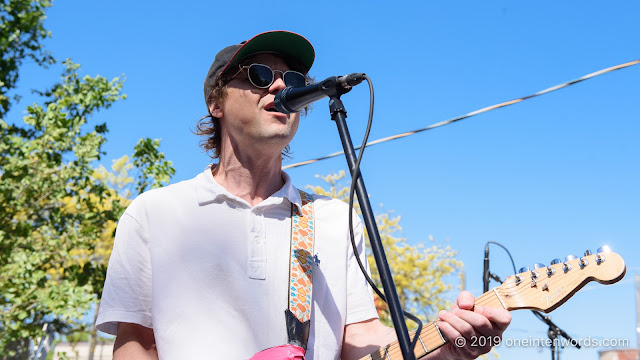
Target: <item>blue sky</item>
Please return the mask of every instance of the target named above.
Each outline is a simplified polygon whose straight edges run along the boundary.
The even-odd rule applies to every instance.
[[[499,1],[293,2],[227,2],[199,1],[169,2],[123,1],[97,2],[70,0],[56,2],[48,12],[46,27],[54,34],[45,44],[57,59],[71,58],[82,65],[82,74],[112,76],[126,75],[126,99],[93,119],[108,122],[107,162],[131,152],[140,137],[162,138],[162,149],[177,169],[175,181],[187,179],[201,171],[209,161],[191,132],[205,112],[201,84],[217,50],[267,30],[284,29],[304,34],[313,44],[317,55],[311,74],[317,79],[354,72],[365,72],[372,78],[377,95],[371,140],[419,128],[500,102],[523,96],[604,68],[640,58],[640,3],[636,1],[550,1],[524,2]],[[428,235],[458,250],[465,265],[468,289],[478,296],[482,289],[481,277],[484,243],[496,240],[510,249],[518,268],[609,245],[626,259],[627,275],[618,285],[589,285],[551,315],[554,321],[575,338],[628,339],[631,346],[637,345],[633,276],[639,272],[640,206],[640,95],[640,66],[630,67],[537,98],[407,138],[369,148],[361,167],[374,208],[402,215],[403,234],[414,244],[428,241]],[[294,163],[342,150],[338,134],[328,114],[327,100],[320,100],[302,123],[292,145]],[[364,84],[343,97],[354,143],[360,144],[368,110],[368,91]],[[347,169],[343,156],[288,171],[298,186],[319,183],[314,175]],[[517,312],[505,338],[546,338],[546,327],[526,311]],[[45,71],[27,64],[19,85],[21,93],[50,86],[59,76],[60,65]],[[548,349],[498,347],[502,359],[550,357]],[[504,278],[511,273],[511,264],[502,249],[491,247],[491,271]],[[564,349],[561,359],[597,359],[597,348]],[[16,118],[33,98],[27,95],[9,116]]]

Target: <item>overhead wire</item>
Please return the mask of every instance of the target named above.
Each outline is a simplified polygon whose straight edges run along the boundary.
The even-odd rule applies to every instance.
[[[483,108],[464,115],[437,123],[424,128],[399,134],[369,142],[367,141],[371,127],[374,100],[373,95],[373,88],[370,79],[365,76],[370,88],[370,108],[369,119],[364,139],[362,145],[356,148],[360,150],[354,169],[352,169],[352,182],[349,194],[349,225],[351,241],[354,253],[357,254],[358,252],[353,231],[353,221],[352,217],[353,213],[355,185],[358,176],[360,176],[359,169],[364,149],[368,146],[409,136],[417,133],[453,123],[476,115],[510,105],[566,87],[599,75],[634,65],[640,63],[640,59],[603,69],[586,75],[580,78],[542,90],[534,94]],[[386,298],[377,287],[371,278],[369,277],[365,268],[358,256],[355,257],[362,272],[369,283],[381,300],[386,302]],[[306,165],[343,154],[345,153],[341,151],[326,156],[289,165],[283,167],[283,169],[288,169]],[[403,310],[404,315],[414,321],[418,324],[418,328],[410,345],[411,349],[415,348],[422,329],[422,323],[417,317]],[[502,245],[496,242],[490,241],[490,243],[500,246],[506,250],[510,257],[515,274],[515,265],[508,250]]]
[[[456,122],[480,114],[508,106],[567,87],[603,74],[629,67],[635,65],[640,64],[640,59],[631,61],[610,67],[590,73],[574,80],[568,81],[564,83],[556,85],[529,95],[482,108],[463,115],[430,125],[424,128],[406,132],[375,140],[367,143],[366,146],[370,146],[385,142],[402,138]],[[283,166],[283,170],[289,169],[311,164],[323,160],[331,158],[344,154],[344,151],[340,151],[328,155],[288,165]],[[361,149],[358,146],[356,150]]]

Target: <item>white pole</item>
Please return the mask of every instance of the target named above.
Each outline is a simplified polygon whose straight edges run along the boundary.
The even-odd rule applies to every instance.
[[[635,277],[636,309],[637,325],[636,329],[638,341],[637,346],[637,359],[640,360],[640,275],[636,274]]]

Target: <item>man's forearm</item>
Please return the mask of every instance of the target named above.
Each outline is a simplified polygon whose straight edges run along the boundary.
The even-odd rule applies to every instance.
[[[156,349],[154,345],[146,350],[139,342],[135,341],[128,341],[123,344],[119,344],[117,338],[114,347],[114,354],[113,359],[116,360],[158,360],[158,355]]]
[[[153,329],[148,328],[137,324],[127,323],[118,323],[117,335],[114,346],[114,360],[135,360],[139,359],[146,360],[158,360],[158,357]]]

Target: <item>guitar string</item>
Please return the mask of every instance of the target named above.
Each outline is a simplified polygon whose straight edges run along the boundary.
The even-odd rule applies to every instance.
[[[386,347],[386,346],[380,349],[376,352],[366,356],[361,359],[366,359],[375,354],[382,359],[387,360],[385,356],[385,348],[386,350],[386,354],[394,360],[399,353],[401,357],[401,352],[400,345],[396,342]],[[420,338],[425,337],[434,333],[437,333],[437,329],[436,329],[433,321],[424,328],[429,327],[429,329],[422,332]],[[420,343],[420,347],[416,346],[417,349],[421,349],[422,345]],[[434,350],[435,349],[429,350],[425,355]],[[414,353],[416,352],[414,348]]]
[[[394,358],[399,352],[401,356],[401,351],[399,343],[395,342],[387,347],[386,346],[380,349],[375,352],[370,355],[376,354],[382,359],[386,360],[384,356],[386,348],[386,354]],[[426,325],[424,330],[421,333],[420,338],[426,337],[430,337],[434,335],[439,333],[439,331],[436,327],[435,321]],[[421,343],[419,347],[417,344],[416,349],[422,349]],[[437,347],[429,350],[426,354],[436,349]],[[368,355],[361,359],[365,359],[370,356]],[[440,338],[439,334],[437,337]],[[415,348],[414,351],[415,354]]]
[[[580,280],[574,275],[576,272],[568,273],[572,270],[566,272],[559,266],[554,266],[556,273],[550,276],[547,273],[547,277],[544,280],[546,286],[551,287],[557,284],[558,279],[563,279],[562,282],[574,282]],[[543,279],[537,280],[536,286],[526,286],[516,285],[515,282],[509,282],[509,291],[515,291],[520,297],[526,298],[534,296],[536,293],[540,293],[540,283]],[[573,269],[580,266],[578,260],[571,262]],[[531,284],[531,282],[524,282],[523,280],[522,285]],[[538,310],[545,311],[548,309],[537,308]],[[549,291],[548,287],[546,291]],[[550,303],[546,304],[550,306]]]
[[[377,353],[380,357],[384,359],[385,349],[386,348],[386,353],[394,358],[398,354],[396,353],[401,353],[400,345],[396,342],[387,347],[384,347],[378,350]],[[433,322],[424,327],[427,329],[421,333],[420,338],[426,337],[431,335],[437,332]],[[422,346],[420,342],[417,343],[420,343],[420,347]],[[415,347],[418,348],[418,346]],[[415,354],[415,348],[414,351]]]
[[[440,331],[437,327],[437,321],[434,321],[425,326],[426,329],[421,333],[420,338],[426,337],[430,337],[436,335],[441,343],[440,335]],[[385,349],[387,355],[395,357],[398,353],[402,353],[399,345],[397,342],[392,344],[387,347],[382,348],[377,351],[377,355],[384,359]],[[491,295],[496,295],[491,292],[486,293],[481,295],[476,299],[475,304],[481,306],[485,306],[493,301]],[[435,350],[446,343],[446,340],[436,347],[432,349],[427,348],[426,355]],[[426,350],[422,347],[422,344],[416,346],[413,353],[416,353],[415,349],[422,351]],[[361,359],[366,359],[368,355]],[[426,343],[425,346],[426,349]]]
[[[529,297],[531,292],[539,292],[538,286],[521,286],[513,281],[508,280],[494,290],[498,293],[497,294],[492,291],[483,294],[476,298],[475,304],[482,306],[498,301],[500,305],[504,305],[500,302],[501,294],[512,292],[524,297]],[[384,360],[385,350],[387,355],[395,357],[400,350],[397,342],[379,350],[376,355]],[[427,325],[421,335],[420,338],[433,336],[434,333],[439,333],[437,326],[437,320]],[[547,285],[555,285],[559,277],[555,277],[547,275],[546,280]],[[430,353],[446,343],[446,339],[445,342],[434,348],[427,351],[425,355]],[[578,280],[574,275],[573,279],[563,280],[565,282],[570,281],[574,282]],[[425,351],[421,342],[421,347],[416,346],[420,352]],[[561,269],[556,269],[556,271],[561,270],[560,276],[568,273]],[[368,357],[372,358],[373,353],[361,359],[364,360]],[[497,296],[495,300],[491,295]],[[580,266],[577,263],[573,266]],[[525,282],[520,283],[525,285]]]
[[[538,286],[521,286],[513,281],[506,280],[502,285],[494,290],[498,293],[496,294],[491,291],[483,294],[476,298],[475,304],[481,306],[487,306],[487,304],[495,303],[500,301],[501,293],[505,293],[514,292],[522,297],[527,297],[532,296],[532,293],[537,293],[540,291]],[[420,337],[431,337],[435,332],[439,332],[436,322],[431,322]],[[388,347],[386,353],[390,356],[394,356],[400,351],[399,344],[395,343]],[[545,279],[546,285],[551,286],[555,285],[559,277],[557,277],[547,275]],[[580,280],[573,277],[573,278],[562,280],[566,282]],[[384,356],[384,348],[378,351],[378,356]],[[426,352],[427,354],[438,348],[439,346]],[[424,349],[420,347],[416,346],[421,353]],[[563,269],[560,275],[567,274]],[[440,345],[440,346],[446,344],[446,341]],[[579,264],[573,264],[571,265],[579,266]],[[491,296],[491,295],[498,296],[495,298]],[[557,274],[559,269],[555,269]],[[526,282],[522,282],[521,284],[526,284]],[[499,305],[503,305],[501,301]]]
[[[540,293],[541,288],[540,283],[543,279],[537,281],[536,286],[526,286],[526,284],[531,284],[531,282],[522,282],[521,284],[517,284],[513,281],[507,281],[499,288],[504,288],[500,291],[509,292],[515,292],[520,298],[528,298]],[[578,282],[579,284],[580,276],[573,275],[575,274],[581,275],[575,272],[568,273],[572,270],[566,272],[559,266],[552,266],[557,271],[549,277],[548,273],[547,276],[544,280],[547,287],[546,291],[550,292],[549,287],[554,287],[561,278],[564,283]],[[580,266],[578,260],[571,263],[574,269]],[[545,312],[550,307],[544,308],[533,308]],[[559,301],[568,297],[564,296],[557,301],[553,301],[553,305]],[[585,280],[588,277],[584,275],[582,276]],[[547,303],[548,307],[551,303]],[[576,284],[574,288],[578,287]]]
[[[492,292],[488,292],[476,298],[475,304],[481,306],[487,306],[487,304],[495,303],[497,306],[496,299],[492,295],[500,296],[499,294],[495,294]],[[424,332],[424,336],[426,337],[438,332],[437,325],[434,321],[428,325],[430,327]],[[396,342],[388,348],[386,353],[390,356],[394,356],[400,351],[399,346]],[[446,343],[446,340],[445,342],[434,348],[427,351],[425,355],[435,350]],[[518,287],[515,291],[522,292],[530,289],[522,287]],[[377,355],[382,358],[384,355],[384,349],[379,350]],[[502,285],[511,288],[514,287],[511,282]],[[417,348],[422,352],[423,349]],[[502,305],[501,303],[498,304]]]

